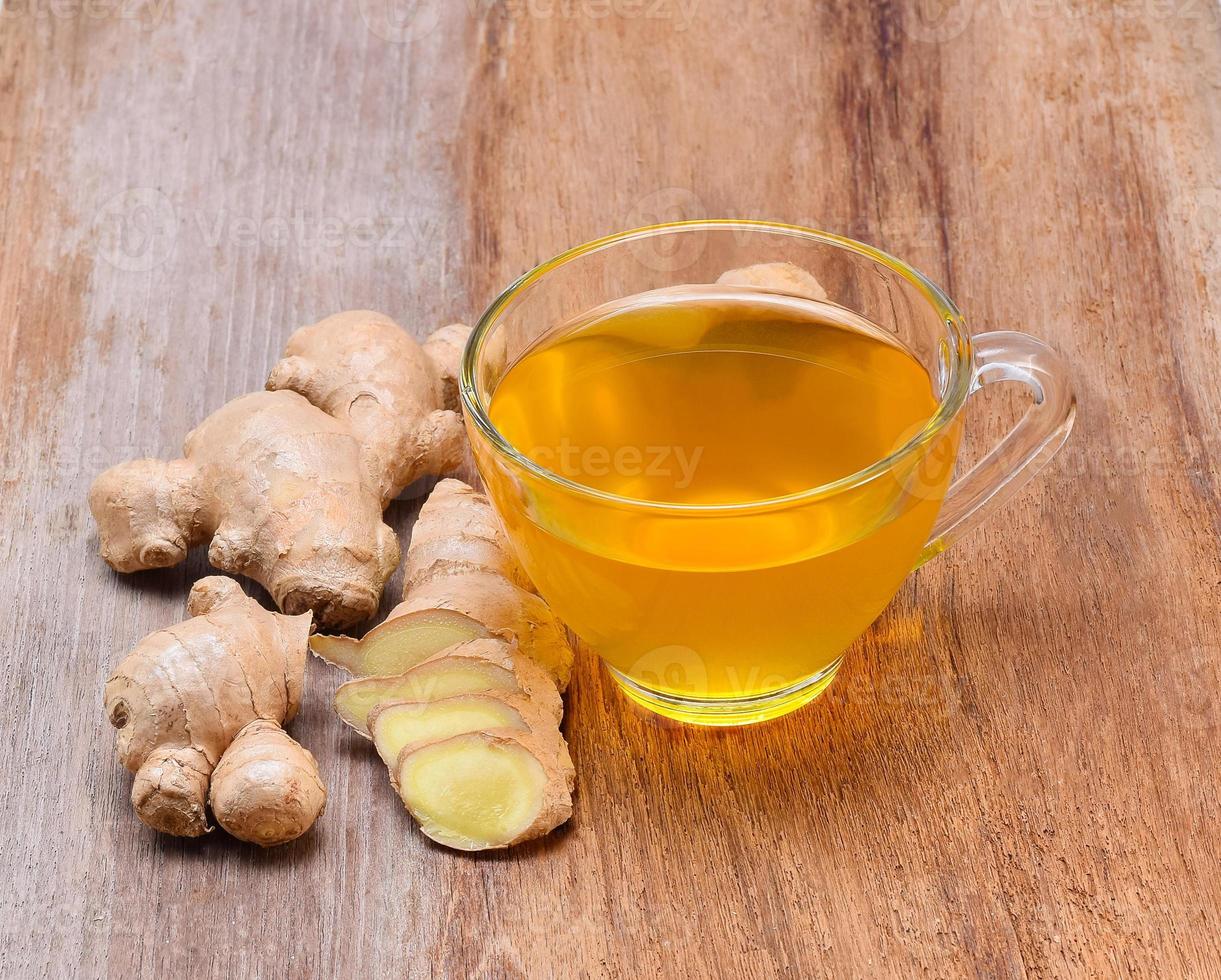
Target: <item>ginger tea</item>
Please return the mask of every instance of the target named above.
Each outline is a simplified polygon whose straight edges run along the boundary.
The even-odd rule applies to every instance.
[[[504,507],[525,568],[565,622],[627,680],[684,698],[737,699],[828,681],[845,647],[877,616],[919,557],[944,495],[958,435],[952,425],[929,453],[848,488],[826,490],[795,506],[790,498],[853,475],[888,456],[920,432],[936,411],[939,393],[926,368],[890,334],[837,305],[726,287],[684,287],[633,296],[547,335],[511,366],[492,395],[489,417],[511,445],[536,463],[580,486],[646,504],[590,511],[587,496],[536,476],[510,483],[503,470],[485,466],[493,498],[517,497],[517,507]]]

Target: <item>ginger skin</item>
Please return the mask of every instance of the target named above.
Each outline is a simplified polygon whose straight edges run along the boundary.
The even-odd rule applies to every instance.
[[[98,528],[101,557],[121,572],[171,566],[183,560],[191,547],[209,542],[209,560],[217,569],[259,581],[286,614],[313,611],[320,626],[344,627],[372,616],[400,557],[396,537],[380,516],[385,504],[416,478],[455,468],[466,452],[460,417],[446,406],[456,397],[448,387],[457,370],[459,325],[446,326],[421,346],[386,316],[353,310],[298,330],[289,341],[288,356],[272,369],[267,391],[241,396],[216,411],[186,437],[183,458],[171,461],[141,459],[111,467],[95,480],[88,500]]]
[[[139,818],[156,830],[181,836],[200,836],[210,830],[207,807],[210,795],[216,820],[234,835],[267,846],[291,840],[308,830],[324,807],[326,794],[313,757],[281,729],[299,709],[311,615],[287,616],[267,611],[244,594],[234,580],[215,575],[198,581],[188,597],[186,622],[147,635],[119,665],[105,687],[105,712],[117,730],[116,747],[121,762],[135,774],[131,800]]]
[[[466,438],[461,416],[449,407],[457,403],[456,378],[468,328],[456,323],[439,329],[421,346],[387,316],[369,311],[347,311],[295,331],[287,343],[284,356],[273,368],[266,383],[269,390],[293,390],[329,415],[345,423],[362,447],[368,485],[376,487],[383,507],[418,477],[446,472],[462,461]]]
[[[237,735],[223,755],[212,776],[209,805],[218,824],[234,837],[265,847],[287,842],[305,834],[325,808],[326,792],[313,756],[273,721],[260,718],[249,722]]]

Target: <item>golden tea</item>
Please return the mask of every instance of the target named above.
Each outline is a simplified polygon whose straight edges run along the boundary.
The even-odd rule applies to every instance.
[[[884,459],[919,433],[937,409],[938,394],[927,370],[893,336],[839,306],[792,297],[712,286],[669,289],[630,297],[543,337],[510,367],[493,393],[488,415],[508,442],[539,465],[585,488],[647,504],[591,514],[578,495],[551,481],[531,480],[515,487],[489,485],[494,497],[526,496],[525,507],[506,518],[526,569],[562,619],[617,671],[649,688],[687,698],[740,699],[829,675],[845,647],[877,616],[918,559],[946,489],[957,440],[956,425],[906,470],[892,468],[840,492],[816,493],[798,505],[788,498],[840,481]]]

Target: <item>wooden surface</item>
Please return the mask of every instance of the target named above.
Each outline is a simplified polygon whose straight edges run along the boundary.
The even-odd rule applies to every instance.
[[[11,0],[0,22],[0,366],[5,412],[0,531],[4,736],[0,741],[0,976],[1214,977],[1221,975],[1218,799],[1221,359],[1217,339],[1221,275],[1221,55],[1216,8],[1204,0],[1157,2],[733,3],[721,0],[123,4]],[[472,318],[508,279],[569,244],[651,220],[701,216],[769,217],[840,231],[903,255],[949,289],[976,329],[1024,328],[1052,342],[1074,364],[1082,411],[1069,449],[1001,518],[913,576],[819,704],[765,728],[719,733],[665,727],[629,709],[586,653],[572,691],[567,725],[580,777],[577,811],[569,829],[506,855],[470,859],[426,845],[393,797],[379,761],[328,713],[336,675],[313,661],[297,736],[317,754],[332,793],[326,814],[307,840],[267,854],[217,835],[187,843],[154,835],[135,819],[100,702],[104,677],[139,636],[180,618],[189,583],[206,571],[202,554],[174,570],[120,578],[100,562],[84,496],[92,475],[121,458],[174,452],[188,428],[232,395],[257,388],[293,327],[347,306],[377,307],[422,333],[452,317]],[[969,449],[977,453],[1000,435],[1021,403],[988,393],[970,407]],[[419,501],[395,504],[390,520],[406,536]]]

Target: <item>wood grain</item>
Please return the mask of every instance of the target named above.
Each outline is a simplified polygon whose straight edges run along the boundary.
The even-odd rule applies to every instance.
[[[1201,1],[958,0],[936,5],[660,0],[119,4],[11,0],[0,19],[0,380],[5,396],[0,536],[3,684],[0,976],[767,976],[1206,977],[1221,974],[1217,761],[1221,648],[1220,492],[1221,46],[1216,8]],[[1056,345],[1074,365],[1082,409],[1071,446],[1001,519],[914,575],[817,705],[759,729],[712,733],[662,725],[630,709],[585,653],[566,722],[581,782],[571,827],[507,855],[470,859],[427,845],[400,810],[373,755],[344,732],[326,708],[338,678],[315,661],[297,736],[319,756],[332,796],[311,836],[268,855],[217,835],[197,843],[158,838],[134,819],[100,704],[103,679],[142,634],[177,619],[203,556],[168,572],[116,577],[100,562],[84,499],[91,476],[119,458],[175,450],[189,427],[232,395],[258,387],[291,328],[346,306],[382,308],[418,332],[475,313],[514,275],[571,243],[653,219],[704,216],[772,217],[837,230],[903,255],[947,287],[977,329],[1025,328]],[[1017,403],[987,394],[970,405],[969,450],[978,453],[1005,430]],[[406,535],[419,502],[404,501],[390,515]]]

